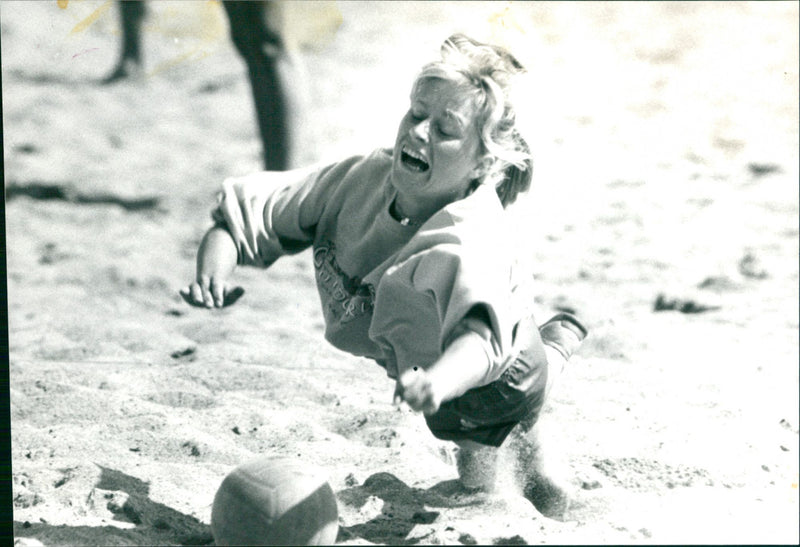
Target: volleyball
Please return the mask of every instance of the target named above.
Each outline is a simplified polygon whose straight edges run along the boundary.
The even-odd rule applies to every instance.
[[[215,496],[212,507],[211,526],[216,545],[331,545],[335,543],[338,532],[338,509],[334,492],[321,471],[299,460],[280,458],[263,457],[239,466],[229,473],[222,482]]]

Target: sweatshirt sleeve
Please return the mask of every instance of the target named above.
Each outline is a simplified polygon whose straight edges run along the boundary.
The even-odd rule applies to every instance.
[[[509,275],[507,262],[482,253],[466,253],[460,244],[439,244],[411,257],[387,271],[378,288],[370,334],[381,346],[391,348],[398,375],[412,366],[430,367],[454,338],[466,330],[474,330],[486,340],[485,350],[487,361],[485,375],[475,387],[487,384],[497,379],[505,369],[511,349],[511,318],[509,302]],[[481,323],[489,325],[485,330]]]
[[[240,265],[268,267],[281,256],[299,252],[312,245],[316,227],[331,196],[347,173],[360,158],[354,157],[342,162],[322,167],[313,167],[289,171],[267,171],[225,180],[219,198],[219,204],[212,212],[213,220],[228,229],[237,245]]]
[[[504,267],[504,261],[491,260],[488,256],[465,255],[458,247],[443,245],[430,251],[421,257],[411,276],[414,291],[430,295],[441,325],[437,340],[439,351],[443,352],[452,340],[466,329],[479,333],[486,343],[487,369],[481,385],[494,381],[502,374],[503,354],[507,352],[509,339],[508,271]]]

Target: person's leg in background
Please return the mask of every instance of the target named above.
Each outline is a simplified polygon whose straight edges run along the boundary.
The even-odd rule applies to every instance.
[[[267,170],[285,170],[290,167],[293,138],[293,130],[290,119],[290,102],[287,97],[290,92],[279,68],[279,63],[285,62],[284,44],[280,35],[267,24],[273,7],[270,2],[236,1],[226,1],[222,3],[229,21],[231,38],[237,50],[247,64],[254,102],[258,126],[262,144],[264,165]]]
[[[112,83],[141,73],[143,61],[141,51],[141,25],[146,13],[145,2],[124,0],[118,2],[120,22],[122,37],[120,57],[112,73],[104,79],[102,83]]]

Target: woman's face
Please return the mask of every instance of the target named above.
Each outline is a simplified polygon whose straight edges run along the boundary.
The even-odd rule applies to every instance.
[[[474,98],[465,95],[457,83],[439,78],[421,80],[412,94],[410,108],[400,123],[395,144],[392,172],[392,181],[401,199],[405,214],[431,214],[443,206],[464,196],[472,180],[478,176],[482,149],[476,122],[478,111]]]

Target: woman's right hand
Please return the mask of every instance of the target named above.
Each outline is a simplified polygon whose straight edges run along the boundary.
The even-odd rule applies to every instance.
[[[210,308],[216,307],[220,308],[234,303],[245,291],[240,287],[229,287],[227,281],[236,266],[238,254],[236,246],[230,234],[224,228],[217,226],[210,229],[206,234],[198,250],[196,271],[197,275],[194,282],[180,290],[181,295],[187,303],[194,306]]]
[[[218,278],[201,275],[200,279],[181,289],[180,293],[184,300],[192,306],[210,308],[217,307],[219,308],[231,305],[237,301],[244,293],[243,287],[233,287],[229,289],[225,281]]]

